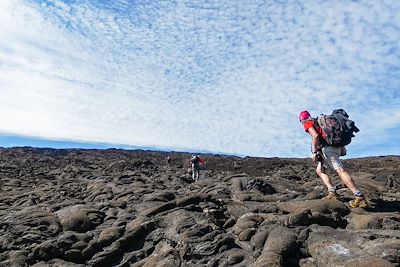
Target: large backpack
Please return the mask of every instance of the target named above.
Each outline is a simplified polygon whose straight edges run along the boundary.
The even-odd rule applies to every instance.
[[[347,113],[342,109],[338,109],[333,111],[331,115],[325,115],[321,114],[317,119],[317,121],[322,130],[322,137],[324,142],[329,146],[334,146],[338,147],[347,145],[351,142],[351,138],[354,137],[354,132],[358,132],[359,130],[355,125],[354,121],[348,119],[349,117]]]

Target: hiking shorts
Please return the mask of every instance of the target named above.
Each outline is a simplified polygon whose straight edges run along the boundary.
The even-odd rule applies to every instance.
[[[336,171],[341,168],[343,168],[343,164],[339,157],[344,154],[344,148],[342,147],[338,147],[328,146],[322,148],[322,152],[324,160],[323,159],[322,165],[326,168],[328,167],[335,171]]]

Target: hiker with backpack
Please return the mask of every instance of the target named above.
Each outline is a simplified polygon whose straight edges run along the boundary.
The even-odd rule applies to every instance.
[[[200,169],[202,169],[204,167],[205,163],[200,157],[198,154],[197,156],[193,154],[189,162],[189,169],[191,172],[193,181],[195,181],[199,180],[200,174]]]
[[[328,188],[328,195],[323,199],[337,200],[336,188],[333,186],[330,178],[326,172],[326,168],[329,168],[336,172],[347,187],[351,190],[354,195],[355,199],[349,202],[351,208],[366,208],[367,204],[366,200],[361,192],[357,188],[353,180],[349,174],[344,168],[342,162],[338,157],[346,155],[346,151],[345,146],[351,142],[351,138],[354,137],[353,133],[359,131],[354,122],[348,119],[348,114],[342,109],[332,111],[332,115],[321,115],[316,119],[311,117],[310,113],[307,111],[300,112],[299,117],[300,122],[303,124],[305,131],[309,133],[312,139],[311,148],[313,162],[318,162],[316,170],[317,174]]]

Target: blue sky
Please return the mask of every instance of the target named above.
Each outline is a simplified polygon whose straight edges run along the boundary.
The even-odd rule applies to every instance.
[[[196,1],[85,0],[77,1],[55,0],[9,0],[0,2],[0,146],[25,145],[63,147],[142,147],[167,150],[200,151],[254,156],[309,157],[310,141],[297,119],[299,111],[307,109],[315,116],[321,113],[330,113],[333,109],[344,108],[361,130],[348,148],[350,157],[377,155],[400,154],[400,1],[269,1],[265,0],[237,1],[230,0]]]

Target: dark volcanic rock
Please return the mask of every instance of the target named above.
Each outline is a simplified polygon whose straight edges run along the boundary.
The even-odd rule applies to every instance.
[[[365,193],[371,205],[367,210],[350,210],[345,203],[353,196],[345,187],[339,191],[341,201],[321,200],[326,192],[309,159],[243,158],[214,155],[202,155],[207,163],[207,170],[202,171],[200,181],[193,183],[186,171],[189,154],[144,151],[104,150],[63,150],[24,148],[0,149],[0,172],[1,184],[0,207],[0,266],[172,266],[290,266],[313,267],[323,266],[370,267],[400,266],[400,157],[392,156],[348,160],[345,163],[358,185]],[[167,165],[166,156],[171,159]]]
[[[311,232],[307,241],[309,253],[315,260],[317,266],[355,266],[356,262],[365,262],[366,257],[371,259],[371,262],[376,262],[377,266],[381,266],[378,264],[388,264],[388,262],[393,262],[398,264],[400,261],[400,247],[399,232],[377,230],[359,231],[348,231],[340,229],[333,229],[329,227],[316,226],[311,227]],[[386,261],[378,261],[382,259]]]
[[[105,216],[104,212],[102,212],[94,208],[91,208],[84,205],[73,205],[75,206],[66,207],[56,212],[55,213],[59,219],[64,231],[70,230],[80,232],[86,232],[94,229],[98,225],[102,223]]]

